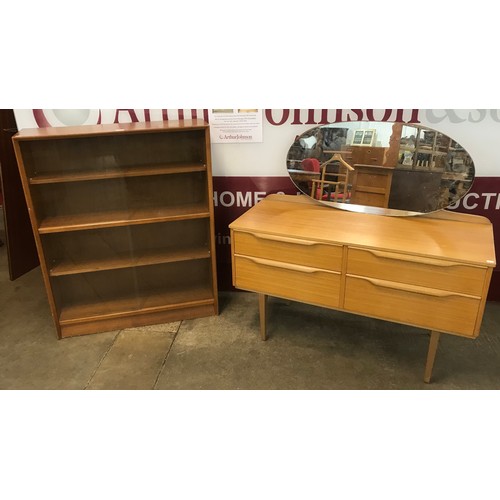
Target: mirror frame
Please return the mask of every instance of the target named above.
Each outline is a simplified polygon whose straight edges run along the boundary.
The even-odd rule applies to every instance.
[[[471,190],[475,175],[475,168],[470,154],[454,139],[437,130],[417,123],[362,121],[349,121],[316,126],[297,136],[288,151],[286,159],[287,171],[293,183],[299,191],[318,202],[331,207],[349,211],[391,216],[416,216],[443,210],[456,203]],[[386,131],[382,146],[378,141],[378,133]],[[424,195],[421,200],[413,191],[414,181],[420,180],[414,191]]]

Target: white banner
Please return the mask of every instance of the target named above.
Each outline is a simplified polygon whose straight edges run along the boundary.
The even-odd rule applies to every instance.
[[[252,117],[260,135],[254,139],[260,142],[233,139],[213,141],[213,176],[287,176],[286,155],[296,136],[320,124],[350,121],[401,121],[419,123],[444,133],[460,143],[473,159],[477,176],[497,176],[499,172],[497,144],[500,136],[500,110],[474,109],[450,110],[413,110],[391,109],[374,110],[350,109],[278,109],[274,110],[261,110]],[[14,110],[19,129],[52,126],[66,126],[105,123],[124,123],[138,121],[153,121],[198,118],[213,122],[213,110],[201,109],[62,109]],[[258,124],[258,115],[263,122]],[[233,113],[239,110],[227,110]]]

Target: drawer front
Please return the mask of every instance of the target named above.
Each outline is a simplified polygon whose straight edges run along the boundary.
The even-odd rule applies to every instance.
[[[239,232],[235,232],[233,236],[233,245],[234,253],[238,255],[243,255],[256,257],[310,267],[336,271],[340,271],[342,264],[342,246],[319,243],[305,240],[261,234],[252,234]]]
[[[356,186],[363,186],[363,189],[367,191],[372,191],[376,192],[378,187],[378,190],[387,188],[389,177],[384,173],[373,173],[365,171],[361,171],[356,174]]]
[[[384,155],[385,151],[384,148],[380,148],[362,147],[359,158],[361,161],[359,163],[374,165],[382,165],[384,159]]]
[[[483,292],[483,288],[487,273],[487,268],[474,267],[441,260],[422,257],[409,256],[379,251],[348,248],[348,256],[347,273],[349,274],[398,282],[466,294],[480,297]]]
[[[384,160],[385,152],[385,148],[377,148],[362,146],[353,147],[350,156],[353,165],[356,164],[382,165]]]
[[[335,308],[339,307],[340,285],[340,273],[328,271],[252,257],[235,256],[234,263],[234,281],[236,287],[247,290],[318,305]]]
[[[457,334],[470,337],[476,337],[475,328],[480,306],[480,300],[475,298],[426,288],[405,285],[388,281],[366,278],[347,276],[346,281],[345,310],[387,320],[399,322],[433,330]]]

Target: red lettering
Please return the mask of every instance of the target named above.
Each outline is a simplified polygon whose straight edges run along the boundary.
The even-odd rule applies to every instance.
[[[356,116],[357,118],[358,119],[353,121],[362,121],[363,119],[363,110],[361,109],[351,109],[351,110]],[[351,120],[351,117],[348,113],[346,121],[349,122],[354,120]]]
[[[370,121],[380,121],[385,122],[390,121],[395,110],[396,112],[396,116],[393,121],[397,122],[420,123],[418,119],[418,110],[416,109],[412,110],[412,113],[409,121],[404,119],[404,114],[405,110],[401,109],[391,110],[393,109],[385,109],[383,116],[380,120],[374,114],[375,109],[367,109],[366,111],[367,119]]]
[[[310,124],[312,125],[317,124],[315,120],[315,110],[313,109],[309,109],[308,112],[308,116],[306,124]]]
[[[273,114],[273,110],[269,109],[265,109],[265,114],[266,118],[271,125],[280,126],[278,125],[283,125],[288,119],[290,115],[290,111],[291,110],[287,109],[282,110],[282,116],[280,121],[276,122],[274,119]]]
[[[366,111],[367,119],[370,121],[384,121],[382,122],[388,121],[388,120],[392,114],[393,110],[389,109],[386,109],[382,119],[378,120],[380,119],[375,118],[374,113],[375,109],[367,109]]]
[[[119,123],[119,116],[120,112],[126,112],[128,113],[130,117],[132,122],[139,122],[139,120],[136,114],[134,109],[116,109],[115,117],[114,119],[114,123]]]
[[[419,111],[420,110],[416,109],[411,110],[411,116],[409,120],[405,120],[404,118],[404,114],[405,110],[401,109],[397,109],[396,112],[396,116],[394,120],[396,122],[418,123],[421,123],[418,117]]]
[[[291,124],[294,125],[301,125],[302,123],[300,114],[301,110],[299,109],[295,109],[294,112],[294,118]]]
[[[398,122],[403,122],[404,120],[403,116],[404,110],[402,109],[397,109],[396,112],[396,116],[395,121]]]
[[[308,125],[313,125],[320,124],[325,125],[333,122],[329,121],[328,116],[329,109],[324,109],[320,110],[321,113],[319,121],[316,121],[316,110],[312,109],[307,110],[307,121],[304,123],[301,120],[300,114],[302,110],[296,109],[294,112],[294,119],[291,125],[300,125],[304,124]],[[338,110],[336,119],[339,115]],[[335,121],[341,121],[340,119]]]
[[[33,116],[38,127],[41,128],[53,126],[45,115],[45,113],[43,109],[33,109],[32,112],[33,112]],[[102,116],[101,109],[99,109],[96,124],[101,124],[102,120]]]
[[[412,114],[411,116],[409,121],[408,119],[408,123],[421,123],[418,117],[419,113],[419,111],[418,109],[414,109],[412,110]],[[396,119],[396,121],[403,121],[402,119],[400,120]]]
[[[328,115],[330,110],[326,109],[321,110],[320,120],[317,123],[316,119],[315,114],[317,110],[311,109],[307,111],[307,121],[304,123],[301,118],[301,112],[305,110],[297,109],[293,110],[293,120],[290,125],[300,125],[304,124],[311,125],[319,124],[324,125],[335,122],[342,121],[342,110],[336,110],[336,114],[335,118],[332,122],[328,119]]]
[[[190,114],[191,118],[194,119],[198,119],[198,110],[196,109],[192,109],[188,111],[188,115]],[[184,120],[185,118],[185,110],[181,109],[178,109],[177,112],[178,116],[177,120]],[[169,119],[168,110],[166,109],[162,109],[162,120],[164,121],[168,121]],[[209,121],[209,110],[207,109],[203,109],[203,120],[208,123]]]
[[[333,110],[323,109],[321,111],[321,118],[319,124],[324,125],[326,124],[342,122],[342,110],[340,109],[336,109],[335,112],[335,116],[333,120],[329,120],[329,113]]]
[[[33,115],[38,127],[42,128],[51,126],[49,122],[45,116],[43,109],[33,109]]]
[[[322,109],[321,112],[321,118],[319,124],[323,124],[322,125],[330,123],[328,120],[328,110],[326,109]]]

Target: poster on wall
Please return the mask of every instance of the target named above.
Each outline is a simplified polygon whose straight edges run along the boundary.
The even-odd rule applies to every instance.
[[[209,109],[209,119],[211,127],[211,139],[212,143],[253,143],[262,142],[263,138],[262,129],[262,110],[258,109]]]

